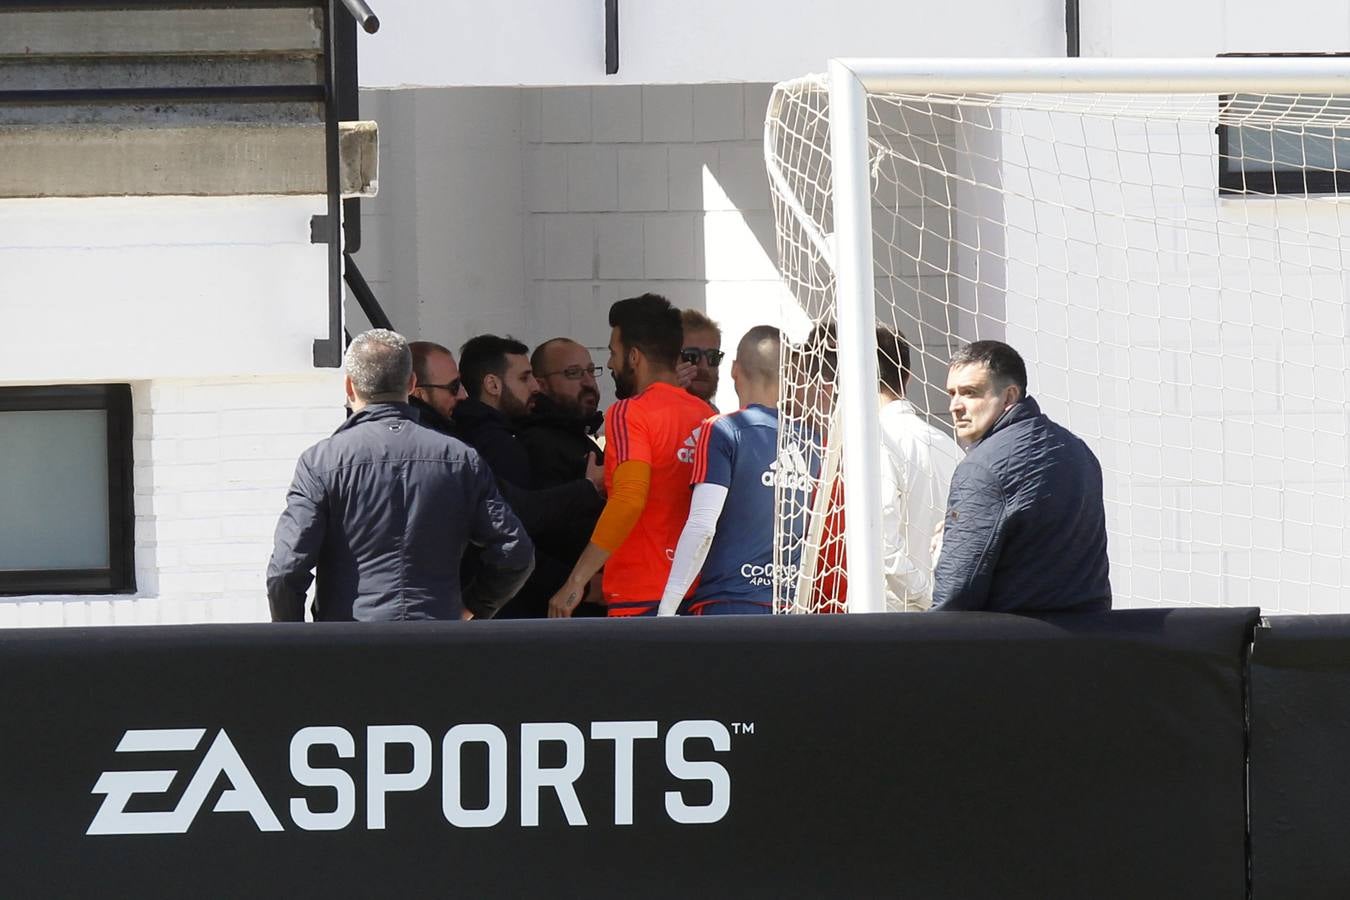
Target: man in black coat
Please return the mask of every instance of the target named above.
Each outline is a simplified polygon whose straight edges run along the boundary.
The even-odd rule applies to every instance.
[[[459,619],[465,606],[478,617],[490,617],[521,587],[532,570],[533,548],[523,526],[498,491],[491,473],[477,453],[460,442],[420,427],[406,400],[415,383],[409,346],[401,335],[380,328],[359,335],[347,350],[345,388],[353,414],[330,436],[301,455],[277,530],[266,580],[273,621],[303,621],[306,595],[317,567],[318,579],[312,610],[315,621],[380,621],[410,619]],[[460,559],[469,544],[481,548],[477,570],[461,595]]]
[[[539,345],[530,357],[533,373],[541,392],[536,398],[533,413],[520,424],[519,437],[528,455],[532,488],[550,487],[584,476],[589,456],[603,463],[603,451],[592,437],[603,423],[603,414],[598,408],[600,394],[596,379],[602,368],[593,363],[590,353],[584,346],[568,338],[554,338]]]
[[[567,576],[572,561],[539,549],[540,542],[549,547],[571,546],[580,527],[594,522],[603,506],[603,467],[592,463],[571,479],[545,489],[533,490],[529,457],[515,433],[519,422],[532,406],[538,391],[524,345],[509,338],[486,335],[473,338],[463,346],[455,375],[448,374],[455,363],[450,352],[436,345],[429,358],[428,377],[461,388],[466,396],[445,391],[424,398],[434,415],[422,414],[425,425],[455,434],[478,451],[492,470],[505,497],[516,510],[536,545],[536,567],[533,576],[499,613],[498,618],[530,618],[546,616],[548,599]]]

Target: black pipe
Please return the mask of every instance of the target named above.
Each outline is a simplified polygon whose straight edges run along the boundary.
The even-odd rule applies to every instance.
[[[618,19],[618,0],[605,0],[605,22],[606,74],[617,74],[619,68]]]
[[[372,34],[378,31],[380,24],[379,19],[367,4],[362,0],[343,0],[344,5],[359,25],[368,33]]]
[[[345,279],[364,314],[372,327],[395,330],[391,322],[350,253],[345,254]]]
[[[1079,4],[1078,0],[1066,0],[1066,11],[1065,15],[1066,25],[1066,55],[1070,58],[1078,58],[1080,54],[1080,27]]]
[[[327,198],[328,280],[329,296],[328,337],[313,341],[313,365],[317,368],[335,368],[341,365],[343,352],[342,299],[342,250],[339,142],[339,114],[337,101],[336,0],[329,0],[325,5],[324,33],[326,50],[325,109],[325,151]]]

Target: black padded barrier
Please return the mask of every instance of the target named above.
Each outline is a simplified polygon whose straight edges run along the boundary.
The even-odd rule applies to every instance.
[[[1254,634],[1250,674],[1250,713],[1251,717],[1250,784],[1252,895],[1255,900],[1342,898],[1350,896],[1350,727],[1350,615],[1269,617]]]
[[[0,884],[7,896],[903,897],[977,898],[1243,898],[1246,892],[1243,665],[1255,610],[1143,610],[1038,619],[975,613],[668,620],[63,629],[0,632]]]

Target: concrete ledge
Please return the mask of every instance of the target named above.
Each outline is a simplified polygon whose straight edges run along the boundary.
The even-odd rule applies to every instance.
[[[164,128],[143,128],[108,126],[48,126],[11,128],[0,131],[0,198],[193,195],[202,196],[325,194],[324,129],[321,125],[211,125]],[[378,187],[378,130],[375,122],[344,122],[340,131],[341,187],[343,197],[374,196]]]
[[[31,11],[0,13],[0,56],[36,57],[59,56],[264,53],[269,52],[320,52],[322,36],[322,12],[309,8],[252,9],[83,10],[56,12]]]

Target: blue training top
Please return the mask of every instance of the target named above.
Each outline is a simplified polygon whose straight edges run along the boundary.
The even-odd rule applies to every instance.
[[[778,412],[755,403],[741,410],[712,418],[703,427],[696,451],[692,484],[708,483],[727,487],[728,493],[698,584],[688,606],[693,609],[709,601],[743,601],[762,604],[767,612],[772,610],[773,590],[774,492],[775,480],[790,479],[783,484],[800,489],[811,475],[801,454],[789,454],[786,463],[777,462]]]

